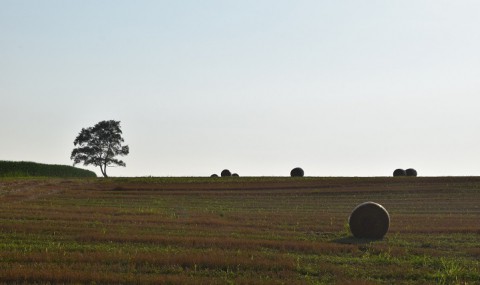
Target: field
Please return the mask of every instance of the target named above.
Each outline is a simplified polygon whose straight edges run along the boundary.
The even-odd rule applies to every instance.
[[[16,161],[4,161],[0,160],[0,177],[59,177],[63,178],[80,177],[96,177],[96,174],[92,171],[87,170],[65,165],[60,165],[44,164],[32,162]]]
[[[161,284],[480,284],[480,177],[395,178],[243,178],[118,178],[98,179],[0,178],[0,283],[14,283]],[[376,201],[389,211],[391,218],[390,229],[384,239],[378,241],[353,239],[349,233],[347,220],[352,208],[364,201]]]

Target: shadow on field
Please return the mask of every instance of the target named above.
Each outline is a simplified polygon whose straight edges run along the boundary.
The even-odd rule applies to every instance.
[[[353,244],[357,245],[368,244],[375,242],[381,241],[384,239],[372,239],[356,238],[353,236],[348,236],[350,237],[345,237],[337,239],[332,240],[333,242],[341,244]]]

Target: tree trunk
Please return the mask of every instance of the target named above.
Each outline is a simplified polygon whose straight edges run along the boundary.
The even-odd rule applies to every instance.
[[[105,164],[102,168],[102,165],[100,165],[100,169],[102,174],[105,178],[108,177],[106,173],[106,166]]]
[[[104,168],[104,177],[108,177],[106,171],[107,167],[106,169],[107,165],[106,167],[107,163],[105,159]]]

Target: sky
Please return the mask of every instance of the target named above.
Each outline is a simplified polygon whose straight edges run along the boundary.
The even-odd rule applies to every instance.
[[[480,16],[480,1],[404,0],[381,1],[283,0],[205,0],[159,1],[89,0],[0,0],[0,160],[31,161],[52,164],[72,165],[70,158],[74,140],[82,128],[90,127],[103,120],[120,120],[125,142],[130,148],[130,154],[123,158],[127,167],[108,168],[109,176],[207,176],[228,169],[242,176],[288,176],[293,167],[303,167],[306,176],[391,176],[396,168],[415,168],[420,176],[455,176],[480,175]],[[78,165],[101,174],[97,167]]]

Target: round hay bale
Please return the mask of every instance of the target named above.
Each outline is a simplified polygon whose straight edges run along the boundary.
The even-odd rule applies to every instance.
[[[209,177],[220,177],[216,174],[213,174]]]
[[[357,206],[352,212],[349,218],[349,223],[350,229],[355,238],[359,238],[378,239],[382,239],[389,229],[390,219],[389,213],[387,211],[384,207],[377,203],[371,202],[366,202]]]
[[[403,169],[397,169],[393,172],[393,176],[395,177],[400,176],[406,176],[407,174],[405,170]]]
[[[221,173],[221,177],[230,177],[232,175],[230,171],[228,169],[224,169]]]
[[[304,170],[302,168],[298,167],[297,167],[293,169],[292,169],[290,173],[290,176],[293,177],[303,177],[304,175]]]
[[[234,173],[230,176],[235,177],[239,177],[239,174],[235,173]]]
[[[406,175],[409,176],[416,177],[417,175],[417,171],[415,169],[411,168],[410,168],[406,170]]]

